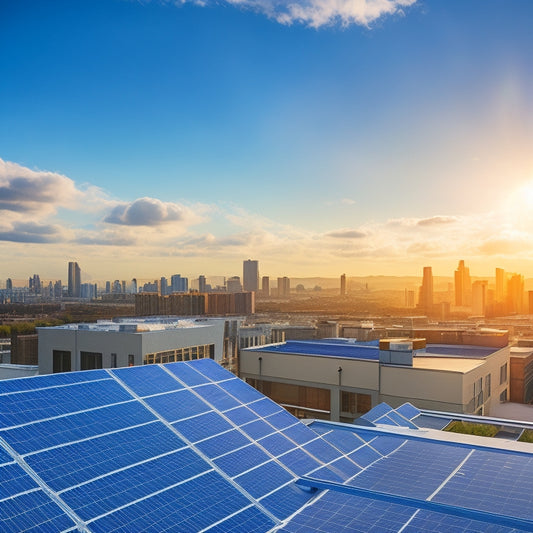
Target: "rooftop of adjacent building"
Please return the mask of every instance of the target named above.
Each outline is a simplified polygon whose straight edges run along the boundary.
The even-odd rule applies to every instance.
[[[112,320],[99,320],[95,323],[76,323],[54,326],[47,328],[36,328],[39,329],[76,330],[108,332],[143,332],[197,328],[204,327],[208,325],[205,321],[197,320],[193,318],[165,317],[156,317],[117,318]]]

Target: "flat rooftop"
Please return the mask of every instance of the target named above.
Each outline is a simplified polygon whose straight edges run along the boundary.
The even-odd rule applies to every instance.
[[[324,339],[316,341],[299,341],[291,340],[281,343],[248,349],[268,353],[276,353],[325,357],[346,358],[360,360],[379,361],[379,341],[359,342],[353,339]],[[427,344],[425,351],[416,351],[414,355],[414,361],[420,360],[421,368],[429,367],[430,362],[433,361],[432,366],[433,368],[437,359],[444,369],[447,365],[454,365],[452,369],[457,370],[458,360],[472,360],[468,363],[463,363],[470,369],[480,364],[480,360],[484,359],[502,348],[465,345]],[[417,367],[419,365],[414,363],[413,366]]]
[[[209,324],[196,322],[195,319],[171,317],[167,318],[157,317],[141,317],[137,318],[125,318],[110,320],[100,320],[95,323],[76,323],[37,329],[79,330],[87,331],[137,333],[156,331],[197,328],[204,327]]]

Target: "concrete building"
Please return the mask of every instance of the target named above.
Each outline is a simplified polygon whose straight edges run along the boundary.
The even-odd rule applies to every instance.
[[[470,306],[472,297],[472,286],[469,268],[465,267],[464,260],[461,260],[456,271],[454,272],[455,292],[455,306],[461,307]]]
[[[533,341],[529,340],[527,342],[523,342],[516,346],[511,347],[510,356],[510,383],[509,400],[512,402],[529,404],[533,403]]]
[[[427,314],[431,314],[433,309],[433,282],[432,267],[428,266],[423,268],[423,277],[422,284],[420,288],[419,297],[419,301],[418,306],[423,312]]]
[[[290,279],[287,277],[278,277],[277,284],[278,297],[281,298],[289,298],[290,296]]]
[[[38,328],[38,346],[39,374],[47,374],[60,372],[143,365],[147,364],[210,358],[220,362],[223,356],[224,320],[163,318],[158,317],[153,319],[146,318],[132,319],[116,319],[112,321],[100,321],[94,324],[72,324],[54,327]]]
[[[235,276],[228,278],[226,281],[226,288],[228,293],[235,293],[242,292],[243,288],[239,276]]]
[[[262,286],[261,295],[267,299],[270,295],[270,280],[268,276],[263,276],[262,279]]]
[[[243,261],[243,291],[252,291],[257,292],[259,289],[259,271],[258,260],[247,260]]]
[[[77,262],[68,262],[68,296],[71,297],[79,298],[81,293],[81,270]]]
[[[425,339],[389,339],[365,343],[349,339],[331,339],[319,341],[289,341],[285,343],[241,350],[240,359],[240,376],[298,416],[325,418],[336,421],[351,420],[381,402],[396,406],[408,401],[419,408],[473,414],[490,414],[491,406],[508,399],[509,346],[503,348],[465,345],[426,344]]]

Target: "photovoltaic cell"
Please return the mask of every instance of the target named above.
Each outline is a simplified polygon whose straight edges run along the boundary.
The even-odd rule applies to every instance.
[[[209,383],[210,381],[209,379],[198,372],[192,367],[185,363],[170,363],[165,365],[166,369],[173,374],[181,381],[186,385],[190,387],[202,384]]]
[[[147,365],[142,367],[133,367],[111,370],[112,374],[116,375],[120,379],[136,394],[141,397],[182,389],[183,385],[180,383],[162,368],[156,365]]]
[[[242,405],[238,401],[216,385],[204,385],[196,388],[195,392],[203,398],[207,402],[218,410],[223,411]]]
[[[241,426],[257,419],[257,415],[245,406],[240,407],[226,411],[224,415],[229,419],[236,425]]]
[[[199,398],[192,392],[188,390],[179,391],[158,396],[146,398],[146,403],[168,422],[175,422],[179,420],[210,411],[212,410],[204,401]]]
[[[272,458],[252,443],[248,447],[242,448],[222,457],[214,460],[214,463],[229,476],[232,477],[236,476],[258,465],[268,461]]]
[[[195,417],[186,419],[175,423],[173,425],[182,435],[193,443],[212,436],[229,430],[234,427],[218,414],[212,411],[211,411]]]
[[[260,502],[263,505],[278,518],[283,520],[292,514],[308,502],[313,495],[310,493],[301,489],[293,484],[289,484],[279,489],[273,493],[261,499]]]
[[[17,449],[18,453],[24,454],[82,439],[121,429],[155,420],[154,415],[136,401],[99,408],[97,412],[90,411],[74,414],[40,422],[36,422],[12,429],[0,433],[10,445]]]
[[[184,363],[212,381],[217,382],[222,380],[226,380],[230,379],[235,380],[239,380],[235,376],[223,368],[213,360],[208,358],[198,359],[197,361]]]
[[[219,456],[235,450],[244,446],[251,445],[252,441],[236,429],[234,429],[212,437],[197,444],[197,448],[211,458]]]
[[[392,409],[388,404],[384,403],[380,403],[369,411],[360,417],[372,422],[376,421],[383,416],[389,413]]]
[[[106,533],[116,532],[129,533],[133,531],[157,533],[171,526],[174,531],[197,531],[207,527],[244,508],[250,503],[242,494],[215,472],[209,472],[201,476],[118,510],[95,521],[90,523],[91,531]]]
[[[72,519],[54,502],[40,490],[29,493],[20,495],[12,499],[0,500],[0,529],[3,533],[28,532],[35,532],[39,531],[43,532],[61,531],[75,525]]]
[[[184,442],[175,435],[159,421],[143,426],[130,429],[81,442],[41,452],[26,458],[28,463],[53,490],[59,491],[115,470],[179,448],[184,447]]]
[[[219,384],[220,387],[239,400],[243,403],[247,403],[263,398],[263,395],[255,389],[246,383],[239,379],[231,379],[233,380],[225,381]]]
[[[7,498],[38,487],[37,483],[17,464],[13,463],[0,466],[0,499]]]
[[[246,490],[255,498],[259,498],[263,496],[294,479],[294,476],[272,459],[271,461],[235,478],[235,481]]]
[[[109,378],[106,371],[102,370],[92,370],[94,371],[76,372],[72,372],[49,375],[35,376],[30,379],[22,379],[0,380],[0,396],[6,393],[36,390],[51,387],[55,387],[85,382],[95,381]]]
[[[280,412],[282,409],[280,406],[268,398],[264,398],[260,400],[249,404],[248,403],[248,408],[260,416],[265,417],[272,414]]]
[[[415,407],[411,404],[407,402],[401,406],[396,409],[396,412],[408,419],[411,420],[417,416],[420,415],[420,410]]]
[[[277,432],[273,434],[265,437],[258,440],[258,443],[270,453],[274,456],[277,456],[290,450],[294,449],[294,443],[290,441],[285,437]]]
[[[273,427],[266,422],[262,420],[256,420],[241,426],[242,431],[249,435],[253,439],[257,440],[276,431]]]
[[[7,427],[19,425],[34,421],[106,405],[123,401],[130,400],[131,396],[118,384],[113,379],[77,383],[67,387],[54,387],[21,393],[7,394],[1,397],[0,426]]]
[[[97,479],[84,485],[67,490],[61,494],[65,502],[85,520],[90,520],[108,512],[118,507],[126,505],[155,493],[211,469],[209,465],[191,450],[185,449],[131,467]]]
[[[232,532],[255,533],[263,533],[271,530],[275,524],[269,517],[254,507],[250,507],[227,519],[209,529],[209,533],[225,533]]]

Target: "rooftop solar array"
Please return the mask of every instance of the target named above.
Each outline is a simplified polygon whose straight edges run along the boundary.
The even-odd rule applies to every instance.
[[[533,531],[533,454],[432,440],[409,427],[421,413],[410,404],[396,410],[382,404],[369,412],[369,424],[387,418],[386,426],[366,427],[315,421],[307,426],[210,359],[182,363],[48,375],[0,382],[0,531],[92,531],[97,532],[166,531],[320,532],[357,531]]]
[[[316,356],[346,358],[379,361],[379,341],[356,341],[355,339],[335,338],[308,341],[304,340],[289,340],[283,343],[264,346],[260,348],[254,347],[253,352],[281,353]],[[428,344],[426,349],[415,353],[415,357],[455,357],[479,359],[485,358],[499,350],[498,348],[463,345]]]

